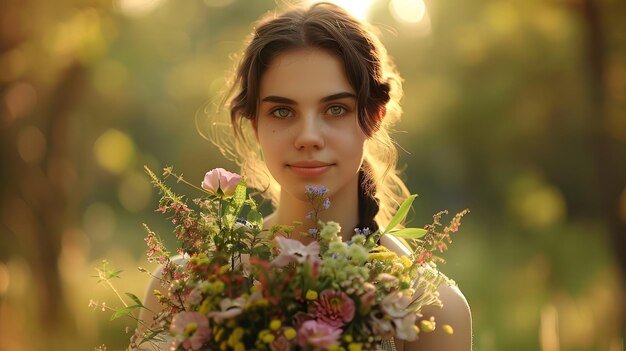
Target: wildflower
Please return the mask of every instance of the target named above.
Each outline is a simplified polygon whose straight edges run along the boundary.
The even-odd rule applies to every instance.
[[[454,333],[452,326],[446,324],[441,327],[446,334],[451,335]]]
[[[275,331],[279,329],[280,329],[281,325],[282,325],[280,320],[275,320],[277,319],[270,321],[270,329]]]
[[[220,307],[221,311],[213,311],[208,313],[207,316],[214,319],[215,321],[220,322],[225,319],[230,319],[239,315],[243,310],[246,300],[240,297],[235,299],[223,298],[220,302]]]
[[[337,344],[342,332],[340,328],[333,327],[323,322],[314,320],[310,320],[303,323],[298,332],[298,344],[305,349],[308,345],[316,348],[326,349],[333,345]]]
[[[355,303],[347,294],[341,291],[329,290],[324,290],[320,295],[318,300],[314,304],[314,310],[313,315],[317,316],[317,319],[324,322],[333,327],[340,327],[349,322],[354,318],[355,312]]]
[[[336,238],[341,229],[340,225],[337,223],[332,221],[328,221],[321,230],[320,234],[320,238],[324,240],[329,241]]]
[[[390,319],[386,319],[384,313],[378,312],[376,313],[371,313],[369,322],[370,322],[373,331],[375,335],[381,336],[383,338],[391,338],[394,334],[393,326]]]
[[[182,345],[184,349],[189,350],[189,349],[196,350],[200,349],[205,342],[209,340],[211,331],[208,325],[208,318],[197,312],[181,312],[175,315],[170,326],[170,332],[174,337],[173,342],[177,348],[179,344]]]
[[[306,246],[299,241],[280,236],[275,238],[281,253],[272,261],[272,265],[279,267],[283,267],[292,262],[295,261],[302,263],[309,260],[314,261],[319,259],[320,246],[317,241],[312,242]]]
[[[243,178],[238,174],[227,171],[222,168],[216,168],[208,172],[207,172],[202,183],[202,188],[219,197],[229,197],[233,195],[237,186]]]
[[[421,330],[422,330],[427,333],[434,331],[436,325],[434,319],[429,319],[431,320],[421,320],[420,322]]]
[[[305,298],[308,300],[316,300],[318,297],[318,293],[316,291],[309,289],[306,294]]]
[[[405,317],[401,318],[397,318],[392,321],[395,326],[396,332],[396,336],[400,339],[410,341],[414,341],[417,337],[417,333],[415,329],[415,323],[417,316],[413,313],[408,313]]]
[[[348,346],[348,351],[361,351],[362,349],[362,344],[360,343],[350,343]]]
[[[384,312],[393,318],[404,318],[407,314],[407,308],[411,302],[411,298],[400,291],[394,291],[385,297],[381,303],[381,307]]]
[[[283,333],[287,340],[293,340],[296,336],[297,335],[296,330],[290,327],[288,328],[286,328]]]

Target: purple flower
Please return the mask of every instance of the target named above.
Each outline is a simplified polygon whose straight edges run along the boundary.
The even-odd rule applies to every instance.
[[[314,237],[318,234],[318,230],[315,228],[311,228],[308,230],[308,234],[313,237]]]
[[[328,210],[326,209],[330,208],[331,204],[330,200],[327,198],[326,198],[323,203],[322,207],[324,208],[322,209]]]

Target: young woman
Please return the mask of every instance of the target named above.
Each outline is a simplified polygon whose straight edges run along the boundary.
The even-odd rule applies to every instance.
[[[337,221],[341,226],[344,239],[349,239],[355,228],[369,228],[373,230],[386,223],[408,193],[396,170],[397,152],[387,131],[400,117],[398,102],[402,94],[400,77],[396,73],[382,45],[366,24],[359,22],[342,9],[332,4],[317,4],[307,8],[293,9],[260,21],[245,50],[235,75],[230,102],[230,116],[235,135],[234,149],[250,186],[265,190],[264,195],[272,200],[274,212],[265,219],[264,226],[268,228],[275,224],[291,224],[295,221],[302,222],[310,208],[304,194],[305,185],[326,185],[332,205],[329,210],[322,212],[321,219]],[[431,333],[421,333],[415,342],[396,342],[385,347],[398,350],[459,351],[471,350],[471,318],[468,304],[458,288],[446,285],[438,288],[444,308],[433,308],[423,311],[425,318],[434,316],[438,324],[449,324],[455,329],[452,335],[443,332],[440,328]],[[407,255],[410,251],[396,238],[386,234],[380,243],[399,254]],[[158,302],[148,293],[146,303],[150,309],[158,308]],[[313,224],[303,223],[295,232],[306,232]],[[148,291],[160,288],[156,280]],[[145,314],[140,317],[148,322],[152,317]]]

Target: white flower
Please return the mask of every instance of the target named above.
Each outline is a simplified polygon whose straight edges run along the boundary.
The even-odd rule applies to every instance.
[[[272,261],[272,265],[279,267],[283,267],[294,261],[301,263],[308,261],[313,261],[319,260],[320,245],[317,241],[312,242],[306,246],[299,241],[279,236],[276,239],[280,252],[280,254]]]

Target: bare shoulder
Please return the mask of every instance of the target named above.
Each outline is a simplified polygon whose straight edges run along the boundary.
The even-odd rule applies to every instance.
[[[428,333],[420,333],[417,341],[405,343],[405,351],[417,350],[442,351],[468,351],[472,350],[472,321],[470,307],[465,297],[457,286],[444,284],[438,288],[443,307],[427,306],[422,312],[424,318],[434,317],[436,322],[436,327],[435,331]],[[449,325],[452,329],[452,334],[448,334],[442,326]]]
[[[436,330],[428,334],[423,332],[419,334],[419,339],[413,342],[406,342],[397,349],[407,351],[429,350],[427,351],[470,351],[472,348],[472,324],[471,311],[467,300],[461,291],[456,285],[444,283],[438,289],[439,296],[442,303],[443,307],[427,306],[422,312],[424,320],[434,316],[436,323]],[[380,238],[380,244],[399,255],[411,255],[410,250],[403,244],[401,240],[388,234]],[[443,326],[448,324],[452,329],[452,334],[445,333]]]

